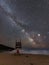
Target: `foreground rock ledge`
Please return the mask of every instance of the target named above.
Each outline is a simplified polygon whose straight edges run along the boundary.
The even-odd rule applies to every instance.
[[[19,54],[10,54],[4,53],[0,53],[0,65],[49,65],[49,55],[37,55],[25,54],[17,55]]]

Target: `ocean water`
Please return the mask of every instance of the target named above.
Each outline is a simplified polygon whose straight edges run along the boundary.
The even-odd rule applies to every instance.
[[[40,54],[49,55],[49,48],[30,48],[32,49],[26,48],[21,48],[23,49],[19,49],[20,53],[27,54]],[[16,53],[17,50],[3,45],[0,45],[0,52],[12,53]]]
[[[30,50],[26,49],[28,50],[24,49],[23,52],[23,53],[34,54],[40,54],[49,55],[49,49],[34,49]]]
[[[19,51],[21,55],[21,53],[24,54],[40,54],[45,55],[49,55],[49,50],[39,50],[41,49],[37,50],[30,50],[26,49],[28,50],[24,49],[20,49]],[[12,50],[14,51],[10,51],[9,53],[16,53],[16,50]]]

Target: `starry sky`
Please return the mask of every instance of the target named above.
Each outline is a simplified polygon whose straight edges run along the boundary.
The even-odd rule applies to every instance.
[[[48,43],[49,45],[49,0],[0,0],[0,43],[13,47],[15,46],[15,43],[17,39],[19,41],[21,38],[23,48],[24,47],[31,48],[35,47],[33,48],[44,48],[48,46],[49,49]],[[34,34],[34,38],[33,36]]]

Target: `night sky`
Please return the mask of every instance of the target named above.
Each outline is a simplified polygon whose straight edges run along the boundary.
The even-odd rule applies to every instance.
[[[48,46],[49,49],[49,0],[0,0],[0,43],[10,46],[11,44],[13,48],[15,45],[14,44],[16,41],[17,39],[19,41],[20,38],[22,42],[22,44],[23,47],[34,48],[32,47],[39,48],[44,48]],[[34,34],[34,38],[33,36]]]

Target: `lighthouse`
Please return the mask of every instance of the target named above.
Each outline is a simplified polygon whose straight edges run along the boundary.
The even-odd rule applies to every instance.
[[[19,48],[20,50],[22,48],[21,41],[20,39],[20,41],[16,41],[16,45],[15,46],[17,55],[18,54],[20,54]]]

